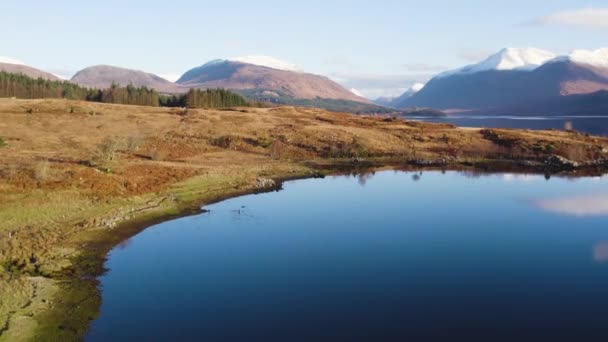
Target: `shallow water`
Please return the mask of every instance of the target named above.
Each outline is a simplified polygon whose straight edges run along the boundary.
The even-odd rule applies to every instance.
[[[599,135],[608,136],[608,116],[495,116],[473,115],[462,115],[458,114],[440,118],[432,118],[414,117],[414,119],[423,121],[443,123],[448,123],[463,127],[509,128],[542,130],[543,129],[574,129],[578,131],[595,135]]]
[[[484,176],[451,172],[410,173],[388,171],[354,177],[342,176],[287,182],[284,191],[236,198],[206,207],[210,212],[170,221],[149,228],[112,250],[107,261],[108,273],[101,278],[103,300],[100,317],[94,321],[87,336],[87,341],[156,340],[263,341],[427,340],[444,337],[451,341],[540,340],[606,340],[608,333],[608,178],[562,179],[506,174]]]

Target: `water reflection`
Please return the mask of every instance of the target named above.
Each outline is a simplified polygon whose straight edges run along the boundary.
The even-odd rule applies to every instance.
[[[427,341],[449,336],[456,341],[495,341],[562,340],[566,333],[574,341],[598,340],[584,337],[594,333],[608,336],[604,318],[608,316],[608,296],[604,296],[608,279],[608,232],[603,214],[608,214],[608,180],[580,179],[575,182],[557,176],[547,183],[539,176],[423,171],[409,169],[405,172],[355,172],[333,177],[286,182],[285,191],[235,198],[208,206],[210,213],[165,222],[146,230],[132,238],[133,244],[112,251],[105,266],[111,271],[100,278],[103,298],[100,317],[92,324],[87,341],[167,340],[250,341],[316,341],[353,340],[390,341]],[[593,217],[559,216],[554,212],[574,213]]]
[[[593,253],[594,259],[596,262],[601,263],[608,262],[608,242],[606,241],[601,241],[596,244],[593,249]]]
[[[536,205],[540,208],[547,211],[555,213],[580,217],[591,216],[608,216],[608,194],[597,194],[593,195],[584,195],[578,196],[536,201]]]
[[[545,180],[547,178],[544,176],[539,175],[521,174],[504,174],[502,177],[504,181],[508,182],[519,181],[528,182],[541,180]]]

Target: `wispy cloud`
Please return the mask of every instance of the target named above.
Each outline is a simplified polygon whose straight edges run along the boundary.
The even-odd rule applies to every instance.
[[[487,58],[492,54],[497,52],[494,50],[487,49],[484,49],[480,50],[469,50],[458,53],[458,57],[463,60],[470,63],[477,63]]]
[[[558,26],[577,27],[599,29],[608,29],[608,8],[584,8],[581,9],[562,11],[550,14],[542,17],[536,18],[523,24],[527,26]]]
[[[450,68],[442,65],[438,65],[416,62],[412,62],[414,63],[407,63],[402,65],[403,68],[410,72],[419,73],[417,72],[430,73],[445,71]]]

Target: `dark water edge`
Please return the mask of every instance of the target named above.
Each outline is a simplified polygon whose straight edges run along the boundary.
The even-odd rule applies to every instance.
[[[503,116],[465,115],[458,114],[445,117],[430,118],[420,117],[412,117],[412,119],[429,122],[443,123],[447,123],[463,127],[511,128],[518,129],[532,129],[536,130],[553,129],[573,129],[582,132],[594,135],[608,136],[608,116]]]
[[[286,183],[284,192],[236,198],[207,207],[209,213],[162,223],[139,234],[111,251],[107,265],[111,271],[102,278],[103,300],[100,319],[94,323],[86,340],[205,340],[216,341],[423,339],[445,337],[467,338],[585,336],[602,333],[608,307],[603,288],[607,282],[605,270],[606,208],[601,205],[608,186],[605,178],[565,179],[510,174],[486,176],[451,172],[380,172],[348,177],[330,177],[325,180],[305,180]],[[577,236],[572,234],[574,228],[587,228]]]

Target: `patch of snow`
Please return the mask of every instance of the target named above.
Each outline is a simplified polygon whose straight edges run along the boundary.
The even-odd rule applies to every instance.
[[[420,83],[415,83],[408,89],[414,93],[416,93],[423,89],[425,85],[426,84]]]
[[[351,88],[350,91],[354,94],[360,97],[366,97],[363,94],[356,89],[355,88]]]
[[[212,60],[204,64],[203,67],[215,65],[223,63],[224,63],[228,60],[222,59],[214,59],[216,60]]]
[[[289,71],[295,71],[299,72],[302,71],[302,68],[296,65],[273,57],[267,56],[257,55],[259,56],[247,56],[232,58],[228,59],[231,61],[262,66],[275,69]]]
[[[425,84],[421,83],[415,83],[407,89],[403,94],[399,96],[399,98],[404,99],[409,98],[413,96],[418,93],[418,92],[424,88]]]
[[[6,63],[11,64],[24,65],[24,63],[20,61],[9,57],[1,56],[0,57],[0,63]]]

